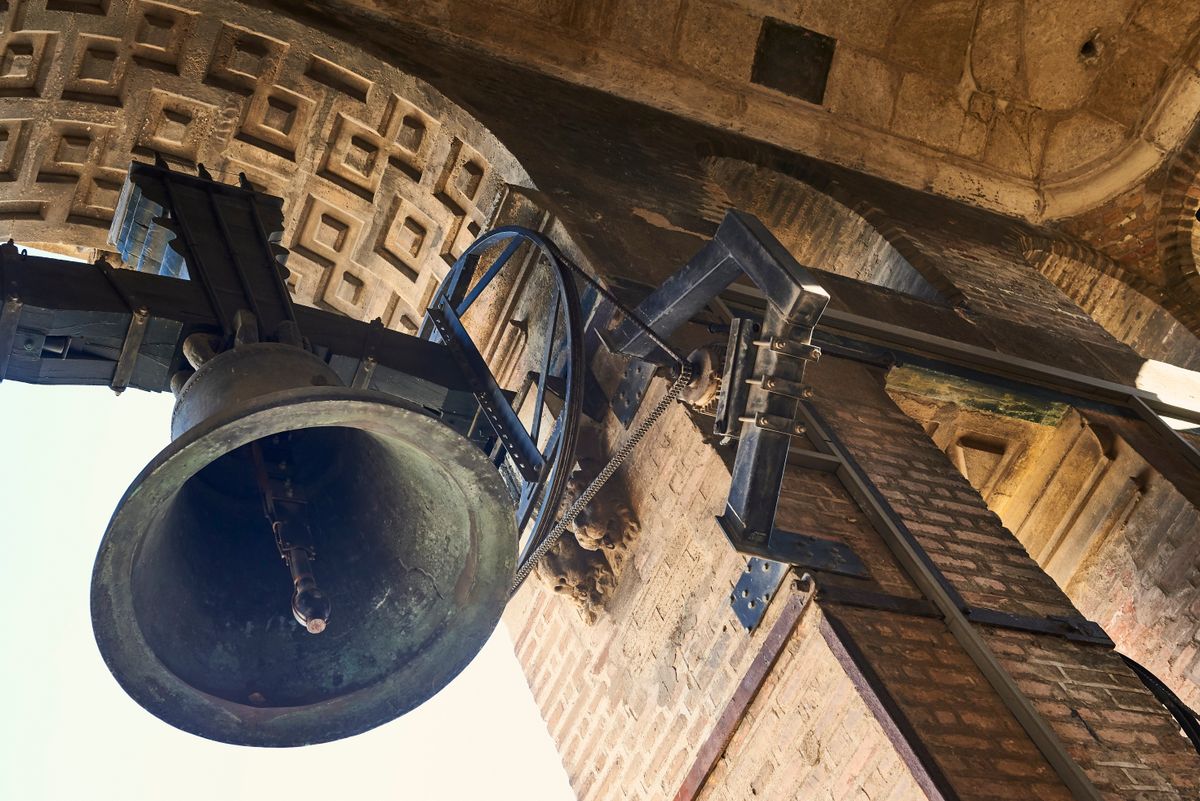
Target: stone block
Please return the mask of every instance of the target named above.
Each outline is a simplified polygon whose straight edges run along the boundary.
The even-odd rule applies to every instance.
[[[682,0],[665,0],[655,3],[646,3],[641,0],[615,0],[609,33],[611,45],[621,50],[630,50],[642,57],[664,63],[673,57],[675,32],[680,20]]]
[[[1101,68],[1109,56],[1109,43],[1118,38],[1131,4],[1128,0],[1107,0],[1101,3],[1090,0],[1066,0],[1062,2],[1043,2],[1026,5],[1024,28],[1024,65],[1028,88],[1028,102],[1047,111],[1066,111],[1079,108],[1090,93]]]
[[[957,84],[963,75],[975,20],[977,3],[972,0],[916,0],[906,6],[895,26],[888,53],[890,59],[919,73],[929,80],[953,84]]]
[[[1061,179],[1079,173],[1091,165],[1101,163],[1110,158],[1127,142],[1130,133],[1127,127],[1117,122],[1086,112],[1080,112],[1068,116],[1056,122],[1049,132],[1044,154],[1042,173],[1044,180]]]
[[[886,63],[872,56],[839,43],[835,50],[825,94],[825,104],[832,112],[885,131],[890,123],[900,83],[899,73]]]
[[[970,71],[976,86],[981,90],[1004,98],[1017,100],[1026,97],[1024,66],[1021,59],[1023,7],[1019,0],[984,0],[979,7],[979,16],[972,39],[970,55]]]
[[[1091,111],[1131,128],[1144,119],[1153,105],[1152,99],[1161,89],[1163,77],[1169,65],[1159,54],[1166,49],[1161,41],[1132,28],[1106,54],[1105,62],[1096,81],[1092,97],[1086,107]]]
[[[1028,179],[1036,178],[1040,172],[1044,147],[1049,125],[1049,118],[1039,110],[1015,104],[1008,104],[995,110],[983,156],[985,162],[1009,173]]]
[[[960,102],[956,86],[931,80],[922,74],[910,72],[904,75],[900,85],[891,127],[894,133],[940,149],[951,150],[958,146],[963,127],[965,112]]]
[[[728,81],[745,82],[749,80],[757,41],[762,23],[761,17],[709,0],[698,0],[687,5],[683,16],[678,55],[683,63],[702,72]]]

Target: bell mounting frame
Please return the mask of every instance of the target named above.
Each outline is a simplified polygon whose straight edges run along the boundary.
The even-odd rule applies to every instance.
[[[584,315],[574,275],[576,269],[551,240],[539,232],[517,226],[506,226],[484,233],[461,254],[431,300],[419,335],[444,344],[469,380],[482,412],[498,435],[492,453],[497,468],[508,459],[517,478],[517,530],[523,533],[516,569],[520,576],[554,528],[574,463],[584,404]],[[526,245],[534,263],[545,265],[557,284],[544,322],[545,346],[536,371],[530,371],[518,392],[508,393],[500,388],[461,319]],[[561,409],[547,435],[544,428],[547,393],[560,396]],[[531,392],[535,392],[531,424],[527,428],[517,414]]]

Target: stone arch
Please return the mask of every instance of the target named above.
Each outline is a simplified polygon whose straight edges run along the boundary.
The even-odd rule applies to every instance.
[[[1165,283],[1163,303],[1178,318],[1194,332],[1200,332],[1200,269],[1197,265],[1197,253],[1200,249],[1200,227],[1196,215],[1200,209],[1200,127],[1197,127],[1170,163],[1161,197],[1159,214],[1156,221],[1155,232],[1160,267]]]
[[[1163,289],[1124,268],[1115,260],[1078,242],[1044,237],[1022,236],[1020,245],[1026,260],[1033,268],[1049,279],[1112,336],[1128,345],[1141,356],[1195,369],[1200,366],[1200,340],[1168,306]]]
[[[107,232],[128,163],[162,154],[173,163],[204,163],[217,178],[233,182],[243,172],[257,186],[285,199],[285,245],[291,250],[289,283],[297,300],[363,319],[381,318],[391,329],[414,331],[424,307],[449,265],[488,223],[508,185],[531,185],[522,165],[479,122],[427,84],[349,44],[282,15],[228,0],[204,0],[177,5],[151,0],[112,0],[102,3],[0,4],[0,62],[10,66],[0,76],[0,235],[25,243],[58,243],[105,250]]]
[[[704,159],[709,179],[718,196],[727,197],[733,206],[757,215],[802,264],[816,269],[843,275],[933,301],[956,303],[961,299],[960,293],[888,217],[865,201],[846,197],[837,184],[811,176],[801,177],[736,158],[714,156]],[[805,220],[816,220],[816,225],[805,225]]]

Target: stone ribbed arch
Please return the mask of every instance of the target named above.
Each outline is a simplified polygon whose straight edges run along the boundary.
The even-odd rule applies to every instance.
[[[736,158],[710,157],[705,160],[712,186],[734,206],[758,216],[799,261],[813,268],[839,274],[940,302],[957,302],[960,293],[888,217],[863,200],[844,196],[836,183],[811,176],[809,180]]]
[[[1197,266],[1196,252],[1200,245],[1200,229],[1196,217],[1200,204],[1200,127],[1197,127],[1171,162],[1162,193],[1155,231],[1160,268],[1165,284],[1163,304],[1193,331],[1200,333],[1200,273]]]
[[[1200,364],[1200,341],[1168,303],[1168,292],[1128,269],[1112,258],[1078,241],[1052,237],[1023,235],[1020,239],[1020,246],[1028,263],[1051,281],[1115,338],[1127,344],[1142,356],[1196,369]]]
[[[130,160],[151,160],[157,151],[176,164],[204,163],[220,180],[233,181],[243,172],[260,188],[285,198],[285,227],[293,292],[298,300],[364,319],[380,318],[391,328],[410,332],[446,268],[488,222],[505,184],[529,184],[521,165],[478,122],[426,84],[349,45],[281,15],[223,0],[199,0],[178,4],[139,0],[96,0],[92,2],[0,2],[0,236],[18,241],[106,249],[106,234]]]

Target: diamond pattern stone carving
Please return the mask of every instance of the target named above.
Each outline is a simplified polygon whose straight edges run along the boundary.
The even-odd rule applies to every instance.
[[[156,0],[50,0],[45,3],[0,3],[0,216],[17,239],[104,248],[108,224],[129,160],[151,160],[156,152],[175,162],[202,162],[219,178],[233,182],[241,172],[262,189],[284,197],[291,290],[299,301],[414,332],[424,305],[451,262],[489,221],[502,184],[528,181],[510,155],[476,122],[428,86],[344,42],[320,37],[285,17],[225,0],[173,3]]]

